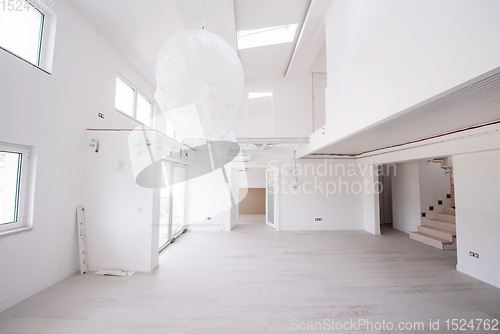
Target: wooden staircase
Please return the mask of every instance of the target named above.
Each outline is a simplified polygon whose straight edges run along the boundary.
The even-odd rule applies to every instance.
[[[410,238],[412,239],[434,247],[443,250],[454,244],[456,236],[455,209],[451,207],[444,207],[444,212],[441,214],[435,214],[433,219],[427,219],[424,225],[417,226],[418,232],[410,232]]]
[[[454,181],[453,170],[453,166],[448,166],[444,165],[444,158],[440,158],[442,159],[433,159],[432,162],[435,163],[439,163],[442,169],[443,169],[449,173],[450,183],[451,200],[451,204],[452,208],[455,208],[455,200]]]

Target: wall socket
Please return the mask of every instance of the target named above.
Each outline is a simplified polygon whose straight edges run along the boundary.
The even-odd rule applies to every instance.
[[[479,258],[479,254],[471,251],[469,251],[469,255],[472,257],[477,258]]]
[[[206,217],[206,220],[211,220],[213,218],[211,217]]]
[[[315,221],[321,221],[324,219],[320,218],[315,218]]]

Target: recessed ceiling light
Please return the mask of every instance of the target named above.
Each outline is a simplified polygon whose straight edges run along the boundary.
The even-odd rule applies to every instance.
[[[237,32],[238,40],[238,49],[244,49],[257,47],[271,45],[287,43],[293,42],[298,25],[299,24],[288,24],[290,25],[285,25],[265,28],[248,30],[239,31]]]

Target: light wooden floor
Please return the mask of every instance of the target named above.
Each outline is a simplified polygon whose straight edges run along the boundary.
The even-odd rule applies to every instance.
[[[277,232],[264,225],[262,217],[246,217],[244,221],[230,233],[186,233],[160,255],[160,269],[150,274],[141,274],[124,278],[75,275],[49,288],[0,314],[0,333],[121,333],[206,333],[223,334],[252,333],[291,333],[291,319],[303,321],[321,321],[326,318],[341,321],[364,318],[374,321],[425,321],[441,319],[441,323],[450,318],[500,318],[500,290],[455,271],[456,251],[441,251],[409,239],[407,234],[388,229],[382,236],[374,236],[362,231],[338,232]],[[444,328],[431,333],[445,333]]]

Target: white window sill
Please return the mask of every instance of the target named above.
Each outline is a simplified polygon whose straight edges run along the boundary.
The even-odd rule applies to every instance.
[[[33,227],[24,227],[20,228],[17,228],[9,230],[4,231],[0,231],[0,237],[12,234],[28,231],[33,229]]]

